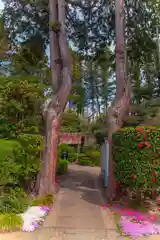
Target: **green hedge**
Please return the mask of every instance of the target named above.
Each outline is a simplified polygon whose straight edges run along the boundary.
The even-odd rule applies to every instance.
[[[144,127],[140,126],[137,128],[143,128],[146,132],[146,130],[151,132],[147,132],[147,141],[151,144],[152,148],[143,147],[145,148],[138,148],[138,144],[143,140],[143,136],[141,133],[138,139],[137,134],[136,128],[127,128],[121,129],[117,132],[113,134],[113,155],[115,163],[115,174],[116,182],[122,185],[131,189],[141,190],[142,192],[156,190],[160,185],[160,143],[160,127]]]
[[[100,153],[99,151],[91,150],[92,149],[85,151],[82,153],[80,153],[79,158],[79,163],[80,165],[93,166],[100,166]]]
[[[57,164],[57,174],[59,175],[67,173],[68,169],[68,163],[70,163],[66,160],[62,160],[60,159]]]
[[[83,166],[93,166],[93,164],[90,158],[91,157],[86,156],[84,153],[80,153],[79,158],[79,164]]]

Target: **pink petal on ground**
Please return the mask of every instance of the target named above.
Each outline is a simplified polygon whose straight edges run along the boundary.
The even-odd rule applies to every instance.
[[[132,236],[133,237],[135,237],[147,235],[160,234],[160,226],[158,226],[146,221],[141,221],[141,223],[131,222],[134,218],[133,217],[121,216],[120,222],[122,230],[125,233]]]

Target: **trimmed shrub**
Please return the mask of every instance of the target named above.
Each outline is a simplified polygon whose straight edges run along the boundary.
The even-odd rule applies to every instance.
[[[57,164],[57,174],[59,174],[59,175],[67,173],[68,169],[68,162],[69,161],[60,159]]]
[[[79,159],[80,157],[79,162],[79,164],[83,166],[93,166],[92,161],[90,160],[91,159],[86,156],[84,155],[86,154],[80,154]]]
[[[85,154],[89,159],[90,157],[90,160],[94,166],[100,166],[100,152],[96,151],[90,151],[92,150],[85,152]]]
[[[23,220],[22,220],[21,216],[17,216],[16,214],[10,213],[2,213],[4,214],[0,214],[0,232],[3,232],[1,233],[8,231],[6,232],[15,231],[21,230],[23,224]]]
[[[113,134],[113,153],[115,164],[115,172],[116,182],[124,186],[125,188],[128,187],[129,189],[138,193],[140,192],[144,193],[150,191],[156,190],[160,185],[160,168],[159,164],[160,158],[160,128],[156,127],[143,127],[141,126],[137,128],[141,128],[145,130],[147,134],[147,140],[152,147],[150,148],[144,147],[140,144],[143,139],[143,135],[134,128],[127,128],[121,129],[117,132]],[[139,135],[137,138],[137,132]]]
[[[93,166],[100,166],[100,152],[93,150],[89,150],[85,152],[80,154],[79,157],[79,163],[80,165]]]
[[[58,149],[58,158],[61,159],[62,158],[62,154],[65,149],[68,153],[68,159],[66,159],[70,162],[72,162],[76,160],[76,153],[74,147],[72,147],[66,144],[59,144]]]

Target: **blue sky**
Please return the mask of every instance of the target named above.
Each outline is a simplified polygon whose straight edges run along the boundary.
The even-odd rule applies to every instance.
[[[0,10],[3,9],[3,4],[1,0],[0,1]]]

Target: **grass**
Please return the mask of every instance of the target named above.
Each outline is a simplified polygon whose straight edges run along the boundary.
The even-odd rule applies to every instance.
[[[11,213],[3,213],[1,214],[0,215],[0,231],[1,233],[13,231],[17,231],[21,229],[22,227],[23,221],[21,217]]]
[[[0,159],[7,157],[7,156],[11,155],[14,148],[15,147],[19,144],[16,140],[12,140],[0,139]]]

